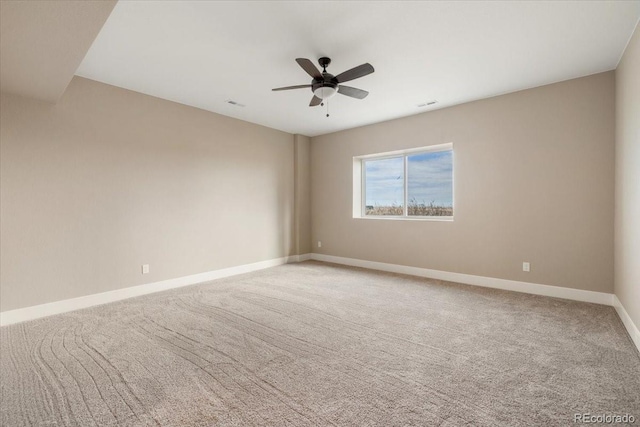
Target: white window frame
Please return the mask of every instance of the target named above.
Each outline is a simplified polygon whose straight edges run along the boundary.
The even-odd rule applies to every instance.
[[[408,164],[407,157],[411,155],[445,151],[452,151],[452,165],[455,169],[455,162],[453,150],[453,143],[447,143],[436,145],[382,153],[362,155],[353,157],[353,218],[364,219],[409,220],[446,221],[453,221],[454,216],[408,216]],[[366,215],[366,188],[365,169],[364,165],[366,161],[392,159],[394,158],[403,158],[404,168],[404,184],[403,207],[403,215]],[[455,188],[452,176],[452,190],[453,196],[452,205],[455,216]]]

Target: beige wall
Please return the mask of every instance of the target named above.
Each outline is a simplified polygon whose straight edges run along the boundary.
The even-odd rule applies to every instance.
[[[294,184],[295,190],[295,224],[296,254],[303,255],[311,252],[311,226],[310,163],[310,138],[302,135],[294,135],[294,143],[295,167],[294,165],[295,180]]]
[[[635,32],[616,71],[616,181],[615,248],[615,293],[619,299],[636,326],[640,328],[640,29],[636,28]]]
[[[103,26],[117,2],[116,0],[87,1],[66,0],[44,1],[33,1],[29,0],[7,1],[1,0],[0,5],[0,92],[11,93],[56,103],[64,92],[93,42]]]
[[[312,138],[312,235],[314,252],[338,256],[603,292],[613,292],[614,116],[614,71],[591,76],[368,126]],[[352,219],[352,157],[360,155],[450,142],[454,144],[455,220],[450,222]],[[531,273],[522,272],[522,261],[531,262]],[[322,249],[314,243],[322,240]]]
[[[2,311],[290,255],[315,252],[354,258],[606,292],[613,291],[614,73],[610,72],[310,139],[274,130],[76,77],[57,106],[11,95],[1,95],[1,243],[0,298]],[[453,141],[455,149],[455,222],[367,220],[352,218],[352,156],[437,144]],[[616,291],[637,323],[637,286],[630,287],[638,265],[627,261],[624,280],[618,280]],[[638,167],[628,166],[621,178],[636,184]],[[618,221],[618,234],[639,228],[625,216],[627,222]],[[627,52],[617,78],[635,75],[630,69]],[[637,212],[638,201],[625,197],[625,212]],[[532,262],[531,273],[521,272],[522,260]],[[140,265],[149,263],[151,274],[140,275]],[[633,239],[618,239],[618,245],[633,245]],[[631,143],[619,138],[617,142],[631,151]]]
[[[1,96],[0,152],[1,158],[1,242],[0,307],[3,311],[285,256],[294,253],[294,144],[292,135],[204,111],[76,77],[56,105],[5,94]],[[141,275],[141,264],[150,264],[151,274]]]

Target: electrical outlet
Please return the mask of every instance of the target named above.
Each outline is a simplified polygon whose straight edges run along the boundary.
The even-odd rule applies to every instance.
[[[320,249],[322,246],[322,242],[320,241],[319,240],[317,244]]]
[[[530,263],[528,262],[523,262],[523,264],[522,268],[524,272],[530,272]]]
[[[144,264],[143,266],[142,264],[142,274],[148,274],[150,270],[148,264]]]

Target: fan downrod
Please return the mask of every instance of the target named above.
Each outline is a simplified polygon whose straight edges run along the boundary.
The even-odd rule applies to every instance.
[[[318,61],[319,65],[323,68],[323,72],[326,72],[326,67],[331,63],[331,59],[327,57],[320,57]]]

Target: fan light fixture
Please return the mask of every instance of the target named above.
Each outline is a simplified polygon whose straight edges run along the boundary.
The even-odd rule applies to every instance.
[[[315,96],[323,100],[325,100],[330,98],[334,96],[337,92],[337,87],[326,86],[322,86],[317,88],[313,91],[313,92]]]

